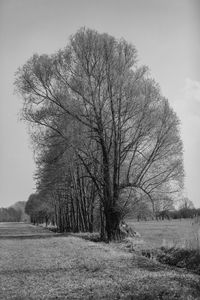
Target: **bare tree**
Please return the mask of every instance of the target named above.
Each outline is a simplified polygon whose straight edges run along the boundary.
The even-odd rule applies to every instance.
[[[180,204],[179,209],[194,209],[194,205],[192,201],[187,197],[183,197],[183,198]]]
[[[60,135],[66,141],[68,128],[59,127],[57,120],[61,114],[66,121],[69,117],[81,126],[81,136],[79,143],[71,144],[77,157],[87,172],[94,184],[103,208],[103,214],[105,218],[105,230],[107,239],[116,238],[119,234],[119,225],[123,215],[123,209],[126,199],[122,199],[121,195],[128,189],[140,189],[151,198],[158,192],[163,193],[175,186],[180,183],[183,175],[182,156],[182,145],[178,129],[178,120],[176,115],[170,107],[168,101],[161,96],[158,86],[148,75],[147,67],[137,67],[137,57],[135,48],[123,40],[118,40],[106,34],[100,34],[95,31],[83,28],[71,37],[69,45],[63,50],[51,56],[44,55],[40,56],[35,55],[18,71],[16,83],[17,88],[24,100],[23,116],[25,120],[45,127]],[[97,168],[91,167],[97,164]]]

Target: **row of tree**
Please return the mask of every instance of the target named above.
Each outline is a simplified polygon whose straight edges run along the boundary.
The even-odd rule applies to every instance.
[[[155,214],[153,214],[151,208],[150,210],[149,206],[143,203],[141,206],[137,207],[138,208],[131,213],[129,213],[128,217],[131,218],[137,219],[137,221],[147,221],[156,219],[157,220],[164,220],[169,219],[167,220],[174,219],[178,219],[195,218],[199,216],[200,216],[200,209],[190,208],[183,208],[170,210],[166,209],[158,211],[157,210]]]
[[[183,219],[190,218],[200,217],[200,209],[198,208],[199,209],[191,208],[182,208],[180,209],[169,213],[170,218],[175,219],[180,219],[185,218]]]
[[[196,209],[190,200],[190,205],[185,205],[185,203],[181,203],[178,210],[174,208],[172,199],[168,199],[168,205],[166,205],[167,202],[165,198],[165,205],[164,207],[157,203],[155,212],[153,212],[151,203],[146,198],[137,202],[132,200],[132,202],[126,215],[126,219],[134,219],[138,221],[161,220],[192,218],[200,217],[200,208]],[[30,216],[32,223],[37,224],[42,224],[46,223],[46,225],[50,224],[57,227],[58,222],[56,219],[56,210],[45,201],[45,199],[42,199],[40,194],[31,194],[26,204],[25,209],[26,213]],[[99,220],[96,213],[95,218],[85,230],[88,231],[98,230],[99,226]],[[73,231],[79,231],[79,227],[73,229]],[[63,228],[63,230],[69,231],[71,228]],[[84,227],[80,229],[84,232]]]
[[[57,225],[61,231],[93,231],[95,226],[101,233],[102,238],[109,240],[114,239],[120,235],[120,223],[133,205],[146,196],[151,204],[154,212],[158,199],[165,201],[166,195],[172,195],[180,191],[183,181],[182,146],[179,131],[179,120],[167,101],[161,94],[158,85],[150,77],[147,67],[138,66],[136,48],[123,40],[118,40],[107,34],[100,34],[93,30],[82,28],[76,34],[72,36],[66,48],[52,55],[34,55],[16,74],[16,89],[23,99],[22,117],[29,125],[37,167],[36,177],[37,193],[28,200],[30,205],[26,212],[37,206],[41,219],[50,217]],[[33,223],[36,216],[32,215]]]
[[[0,208],[0,222],[19,222],[21,221],[22,213],[20,210],[17,210],[11,207],[9,208]]]
[[[164,199],[155,199],[153,207],[152,206],[150,202],[149,203],[148,198],[143,198],[143,199],[139,201],[134,203],[132,208],[129,212],[128,217],[131,218],[137,219],[138,221],[143,220],[150,220],[157,219],[155,220],[174,219],[189,218],[193,218],[200,215],[200,209],[195,209],[194,205],[192,201],[186,197],[181,198],[179,202],[178,203],[174,201],[171,197],[167,196],[166,195]],[[175,208],[175,203],[176,205],[177,208]]]
[[[25,210],[26,202],[24,201],[21,201],[17,202],[10,207],[8,208],[0,208],[0,222],[14,222],[29,221],[29,218],[27,214],[25,214]]]

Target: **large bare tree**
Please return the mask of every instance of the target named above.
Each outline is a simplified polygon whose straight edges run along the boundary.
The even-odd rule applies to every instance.
[[[126,201],[122,196],[126,190],[141,189],[152,200],[157,193],[171,193],[179,189],[183,176],[182,155],[182,145],[179,133],[179,120],[166,99],[162,97],[158,86],[150,77],[146,67],[138,67],[136,48],[122,40],[118,40],[107,34],[100,34],[93,30],[83,28],[70,38],[69,46],[52,56],[42,55],[35,55],[17,72],[16,83],[17,89],[24,99],[23,116],[27,121],[61,136],[72,149],[79,161],[85,169],[96,187],[103,209],[106,236],[109,241],[119,235],[119,227]],[[73,121],[76,129],[75,135],[79,137],[78,141],[72,139],[73,133]],[[70,117],[72,121],[69,127],[64,125]],[[71,130],[71,138],[67,139]]]

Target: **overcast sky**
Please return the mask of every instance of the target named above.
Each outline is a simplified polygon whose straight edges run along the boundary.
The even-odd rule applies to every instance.
[[[186,189],[185,194],[192,200],[196,207],[200,207],[200,182],[199,178],[200,160],[200,17],[200,0],[194,0],[70,0],[0,0],[0,144],[0,207],[6,207],[18,201],[26,201],[28,197],[34,190],[33,176],[35,168],[30,142],[25,124],[18,121],[18,115],[23,102],[13,93],[14,72],[35,53],[41,54],[45,53],[50,54],[63,47],[68,43],[69,36],[77,31],[80,27],[85,26],[102,32],[106,32],[118,38],[123,37],[137,47],[140,63],[149,66],[152,75],[160,85],[163,95],[168,98],[178,115],[182,123],[181,132],[185,150],[184,157],[186,177],[185,181]]]

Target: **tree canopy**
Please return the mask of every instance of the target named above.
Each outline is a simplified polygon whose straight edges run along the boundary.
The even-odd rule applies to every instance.
[[[118,40],[107,34],[102,34],[90,29],[82,28],[71,36],[69,43],[65,48],[52,55],[33,55],[16,74],[16,87],[23,99],[22,118],[30,124],[32,139],[36,155],[38,191],[45,191],[48,199],[54,199],[59,207],[65,207],[65,214],[69,220],[65,222],[67,228],[86,230],[91,229],[94,218],[99,219],[102,235],[109,240],[116,238],[119,232],[119,224],[123,217],[128,204],[133,200],[134,190],[139,190],[147,196],[154,205],[154,200],[160,198],[164,200],[166,195],[179,191],[182,186],[183,171],[182,154],[182,144],[179,131],[179,121],[175,113],[161,93],[158,84],[151,78],[147,66],[138,66],[137,57],[137,52],[134,46],[128,43],[124,39]]]

